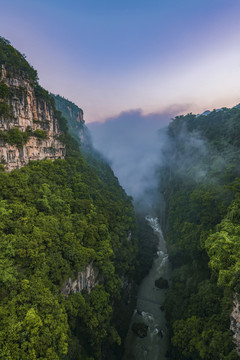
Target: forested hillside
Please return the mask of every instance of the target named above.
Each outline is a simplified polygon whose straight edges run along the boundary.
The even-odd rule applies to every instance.
[[[232,329],[234,333],[230,330],[230,316],[233,310],[233,299],[238,303],[240,264],[240,231],[239,227],[240,209],[240,136],[239,130],[240,122],[240,112],[237,107],[232,109],[223,109],[211,112],[208,116],[196,116],[191,114],[177,117],[170,123],[168,131],[169,141],[164,151],[165,163],[161,170],[160,188],[165,197],[167,212],[166,234],[170,260],[173,268],[170,287],[165,304],[170,335],[170,349],[171,359],[185,360],[202,359],[239,359],[233,341],[233,334],[239,343],[237,328],[239,324],[232,318]],[[234,310],[238,313],[237,305]]]
[[[70,132],[78,143],[81,149],[81,153],[89,166],[96,172],[100,179],[114,191],[114,182],[118,182],[114,176],[112,170],[101,154],[93,146],[91,138],[91,134],[88,129],[83,118],[83,111],[75,104],[59,95],[55,95],[51,94],[55,101],[56,108],[65,116],[68,126]],[[138,229],[137,233],[138,241],[137,263],[135,281],[136,283],[140,283],[141,281],[151,268],[154,254],[156,253],[158,240],[149,226],[145,218],[146,214],[144,209],[140,206],[136,206],[135,210],[137,217]],[[132,310],[130,306],[126,306],[125,310],[131,314]],[[126,335],[126,327],[125,330],[123,328],[123,336]]]
[[[136,234],[136,222],[131,200],[124,192],[108,165],[95,159],[95,167],[102,176],[100,178],[94,168],[89,166],[79,150],[79,144],[68,133],[67,121],[55,107],[54,102],[49,93],[38,85],[36,72],[26,61],[24,57],[5,40],[1,38],[0,61],[8,72],[31,80],[36,96],[44,97],[54,109],[54,115],[61,131],[59,138],[66,147],[66,159],[32,161],[25,167],[6,173],[2,165],[0,176],[0,299],[0,358],[8,360],[24,360],[45,359],[50,360],[97,359],[112,358],[114,349],[116,358],[121,340],[118,332],[122,327],[118,312],[121,297],[127,292],[127,287],[135,273],[137,247]],[[91,284],[77,291],[73,285],[80,275],[86,276],[86,270],[93,267]],[[67,280],[73,288],[67,289]],[[22,143],[16,145],[21,149]]]

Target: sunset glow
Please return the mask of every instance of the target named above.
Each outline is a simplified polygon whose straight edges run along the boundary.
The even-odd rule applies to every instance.
[[[83,108],[87,122],[102,121],[123,111],[142,109],[143,113],[161,112],[168,107],[181,106],[181,111],[198,113],[206,110],[224,106],[231,107],[240,102],[240,51],[239,47],[240,27],[238,16],[240,9],[240,1],[228,0],[197,1],[184,0],[158,1],[154,0],[148,1],[103,1],[51,1],[32,2],[27,0],[19,1],[14,0],[10,2],[4,0],[1,6],[0,21],[1,35],[11,41],[12,45],[27,55],[28,60],[38,71],[41,85],[50,91],[64,96]]]

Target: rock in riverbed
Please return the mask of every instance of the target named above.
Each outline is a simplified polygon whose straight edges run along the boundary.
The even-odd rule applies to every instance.
[[[155,281],[155,286],[159,288],[160,289],[168,289],[169,285],[168,284],[168,280],[165,279],[161,277],[159,279]]]
[[[138,337],[143,338],[147,336],[147,332],[148,326],[146,324],[142,323],[133,323],[132,328],[132,330]]]

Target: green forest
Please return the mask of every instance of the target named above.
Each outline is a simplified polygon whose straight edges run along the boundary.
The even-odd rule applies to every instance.
[[[240,112],[237,107],[232,109],[223,108],[220,112],[215,110],[206,116],[198,116],[191,114],[174,118],[168,128],[169,143],[165,150],[166,163],[161,169],[160,188],[165,197],[167,211],[166,237],[170,261],[173,268],[170,286],[165,303],[166,312],[170,335],[170,358],[182,360],[199,359],[238,359],[238,355],[234,349],[233,334],[230,328],[230,314],[233,309],[233,301],[239,292],[239,276],[240,265],[239,258],[240,250],[239,246],[240,190],[240,145],[239,136]]]
[[[55,107],[54,101],[50,94],[37,84],[37,74],[20,53],[11,46],[9,42],[1,38],[0,43],[0,62],[5,66],[9,77],[22,76],[30,81],[35,90],[35,96],[46,101],[51,105],[62,132],[61,141],[66,144],[67,155],[65,159],[35,161],[24,167],[7,173],[2,165],[0,173],[0,301],[0,358],[6,360],[54,360],[105,359],[107,354],[110,359],[114,350],[117,355],[122,341],[122,327],[126,326],[124,317],[119,317],[118,309],[128,301],[128,295],[122,300],[123,293],[129,293],[123,286],[123,281],[130,283],[135,275],[137,260],[136,220],[131,200],[124,191],[108,165],[102,160],[91,157],[87,163],[80,150],[79,143],[69,135],[67,121]],[[84,271],[91,262],[98,275],[91,291],[72,292],[67,296],[64,288],[67,278],[76,279],[79,272]],[[21,148],[29,136],[37,136],[40,141],[43,137],[42,133],[26,134],[17,129],[12,129],[7,133],[1,132],[2,139]],[[6,90],[3,94],[6,100]],[[7,94],[10,99],[12,94]]]
[[[83,358],[84,350],[100,359],[104,356],[104,348],[115,342],[121,341],[111,321],[113,314],[113,302],[118,300],[121,292],[121,276],[133,274],[136,254],[136,246],[134,240],[127,242],[127,231],[136,229],[132,207],[125,194],[116,185],[114,193],[106,187],[80,157],[63,160],[33,162],[22,169],[0,174],[1,192],[0,212],[1,220],[1,272],[1,356],[5,359],[58,359],[67,354],[69,346],[74,355],[69,358]],[[77,272],[82,270],[92,261],[100,271],[98,285],[95,286],[90,295],[83,292],[65,297],[62,292],[64,282],[69,276],[76,277]]]

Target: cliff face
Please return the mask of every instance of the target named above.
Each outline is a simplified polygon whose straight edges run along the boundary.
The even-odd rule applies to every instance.
[[[70,134],[78,141],[80,140],[81,146],[86,150],[92,148],[91,140],[89,131],[87,127],[85,126],[85,122],[83,118],[83,110],[77,106],[77,105],[70,101],[58,95],[55,95],[51,94],[54,99],[57,108],[67,120],[68,122],[68,126]]]
[[[55,101],[57,109],[62,112],[63,116],[67,118],[68,118],[69,122],[75,129],[81,129],[83,126],[85,122],[83,119],[83,110],[76,105],[72,102],[59,95],[57,95],[51,94]]]
[[[0,143],[0,160],[7,171],[22,167],[27,164],[30,160],[34,160],[64,158],[65,154],[65,147],[58,138],[60,132],[58,122],[54,115],[54,111],[50,102],[42,96],[38,94],[29,80],[22,74],[13,74],[9,75],[4,66],[2,65],[0,81],[0,86],[4,86],[8,96],[4,97],[0,97],[0,105],[5,106],[5,111],[0,111],[0,126],[1,134],[7,133],[12,129],[16,128],[23,133],[28,133],[26,142],[20,146],[8,141],[2,136]]]
[[[239,356],[240,356],[240,316],[239,303],[237,297],[237,295],[235,295],[234,302],[233,311],[232,311],[230,319],[231,321],[230,329],[233,333],[233,338],[236,345],[236,350]]]
[[[76,278],[75,279],[69,278],[65,283],[62,291],[65,295],[69,295],[71,293],[77,293],[82,291],[83,290],[87,290],[88,293],[90,293],[93,287],[98,284],[97,278],[99,273],[99,271],[93,267],[93,262],[92,262],[88,264],[84,270],[78,273]]]

